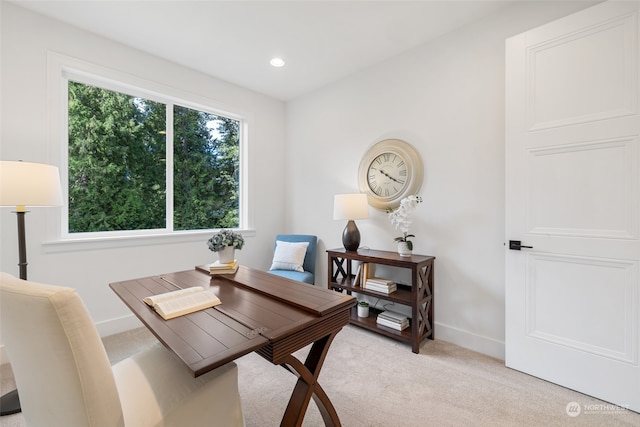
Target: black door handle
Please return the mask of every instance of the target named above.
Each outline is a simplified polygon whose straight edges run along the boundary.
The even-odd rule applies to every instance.
[[[509,243],[509,249],[512,250],[521,250],[521,248],[534,248],[531,246],[526,246],[521,244],[521,241],[510,240]]]

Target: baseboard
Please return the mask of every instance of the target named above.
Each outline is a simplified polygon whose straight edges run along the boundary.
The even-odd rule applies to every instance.
[[[501,360],[505,360],[505,343],[494,339],[482,336],[465,331],[446,325],[435,322],[435,339],[446,341],[460,346]]]

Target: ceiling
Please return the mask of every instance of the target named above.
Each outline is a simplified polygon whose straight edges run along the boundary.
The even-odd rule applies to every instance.
[[[15,0],[14,4],[48,16],[182,65],[284,101],[289,100],[409,50],[443,34],[508,6],[516,0],[476,1],[447,0],[397,1],[310,1],[300,0],[278,1],[224,1],[210,0],[188,1],[99,0],[49,1]],[[275,55],[287,61],[285,67],[273,68],[268,62]]]

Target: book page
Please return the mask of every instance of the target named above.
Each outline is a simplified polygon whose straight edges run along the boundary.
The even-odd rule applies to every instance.
[[[147,297],[143,299],[145,303],[153,307],[154,305],[167,300],[176,298],[187,295],[206,291],[203,287],[195,286],[197,287],[192,287],[169,292]]]
[[[221,304],[221,302],[217,296],[210,291],[206,291],[201,288],[201,292],[184,294],[185,295],[159,302],[154,305],[154,309],[166,320],[215,306]]]

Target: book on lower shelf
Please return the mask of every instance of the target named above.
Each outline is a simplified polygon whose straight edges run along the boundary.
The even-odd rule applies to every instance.
[[[388,279],[373,277],[366,279],[365,289],[371,290],[388,294],[395,292],[397,289],[397,285],[392,281]]]
[[[220,300],[213,292],[202,287],[196,286],[147,297],[143,299],[145,303],[153,308],[163,319],[167,320],[187,314],[213,307],[222,303]]]
[[[378,314],[376,321],[377,324],[395,329],[401,331],[405,329],[409,326],[409,321],[407,317],[399,313],[394,312],[386,310]]]

